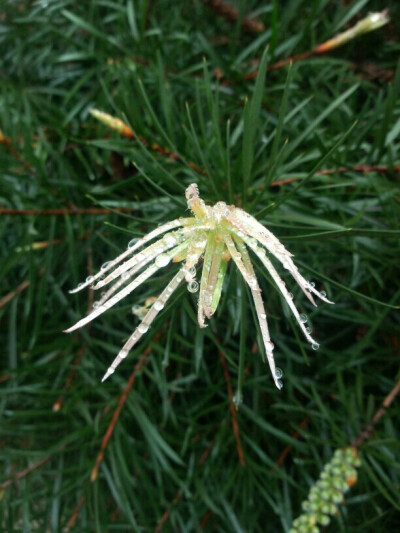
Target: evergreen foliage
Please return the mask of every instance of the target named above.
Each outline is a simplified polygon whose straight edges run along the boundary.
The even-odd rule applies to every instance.
[[[361,462],[356,481],[324,532],[389,532],[400,528],[398,491],[400,480],[399,409],[399,283],[400,67],[398,63],[400,6],[397,0],[309,1],[234,1],[226,13],[219,2],[150,0],[55,0],[23,1],[3,0],[0,7],[0,147],[1,323],[0,530],[7,532],[71,531],[288,532],[322,470],[339,448],[357,449]],[[303,299],[297,285],[284,277],[321,348],[311,351],[289,310],[262,267],[255,270],[263,290],[277,365],[284,369],[284,388],[278,391],[262,358],[262,342],[251,297],[236,270],[228,266],[218,310],[205,329],[198,328],[196,295],[181,287],[115,374],[101,384],[101,377],[136,325],[145,300],[158,295],[171,277],[169,266],[120,304],[74,335],[61,332],[93,307],[93,291],[69,295],[68,290],[126,248],[128,242],[164,223],[188,214],[183,192],[190,183],[197,183],[207,204],[223,201],[244,208],[275,234],[295,256],[298,268],[336,303],[315,308]],[[368,14],[388,7],[390,23],[323,54],[309,53]],[[91,115],[93,107],[123,121],[124,128],[117,132]]]

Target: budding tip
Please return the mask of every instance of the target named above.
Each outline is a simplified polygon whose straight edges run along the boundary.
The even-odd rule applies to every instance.
[[[72,289],[68,291],[70,293],[68,294],[73,294],[81,290],[81,288],[76,288]]]

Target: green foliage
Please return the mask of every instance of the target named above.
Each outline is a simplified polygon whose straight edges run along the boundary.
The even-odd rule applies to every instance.
[[[399,201],[400,127],[399,6],[397,0],[387,0],[392,23],[323,56],[310,57],[287,66],[250,76],[255,58],[267,65],[314,48],[354,22],[356,14],[382,9],[381,1],[331,2],[327,0],[258,3],[252,0],[240,1],[239,17],[254,13],[265,23],[265,31],[256,36],[242,33],[240,20],[232,26],[199,1],[97,0],[4,1],[0,11],[1,74],[0,103],[0,177],[1,296],[20,289],[0,305],[2,351],[0,460],[3,486],[0,505],[1,531],[66,531],[73,517],[75,531],[163,531],[288,531],[312,485],[337,448],[349,446],[366,426],[399,377]],[[138,320],[130,308],[158,294],[171,276],[166,270],[118,307],[73,336],[61,332],[88,311],[90,294],[68,295],[68,290],[126,247],[129,240],[186,213],[184,187],[196,181],[209,205],[221,200],[245,207],[285,243],[305,276],[313,279],[337,305],[311,308],[292,283],[296,304],[306,312],[321,349],[312,352],[262,267],[257,272],[264,291],[277,364],[284,370],[284,389],[277,391],[256,345],[260,340],[250,300],[234,269],[228,267],[218,311],[204,331],[196,325],[196,297],[182,288],[115,374],[101,385],[100,378]],[[362,460],[359,477],[326,532],[397,531],[400,452],[398,434],[399,405],[394,403],[359,449]],[[136,363],[144,357],[105,451],[96,480],[90,477],[107,428]],[[117,135],[89,115],[93,107],[123,119],[144,143]],[[164,156],[155,144],[175,155]],[[237,420],[240,444],[232,420]],[[224,73],[219,82],[214,69]],[[238,411],[231,408],[233,394]]]

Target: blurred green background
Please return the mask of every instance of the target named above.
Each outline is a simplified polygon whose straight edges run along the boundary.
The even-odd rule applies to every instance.
[[[398,436],[399,405],[395,398],[399,377],[399,257],[400,87],[399,50],[400,6],[398,2],[313,0],[232,2],[167,0],[9,1],[0,2],[0,299],[1,337],[0,406],[0,530],[5,532],[78,531],[269,532],[288,531],[309,491],[336,449],[355,444],[362,460],[358,479],[329,525],[320,530],[328,532],[392,532],[400,528],[399,508],[400,454]],[[223,200],[244,207],[279,237],[294,255],[301,272],[336,303],[312,308],[284,272],[299,310],[306,313],[321,348],[312,351],[265,271],[255,262],[267,309],[277,365],[284,370],[284,389],[277,391],[262,358],[260,338],[250,298],[235,269],[230,264],[219,309],[205,330],[196,325],[196,296],[181,288],[116,373],[103,385],[100,378],[138,322],[131,309],[161,292],[176,267],[169,267],[91,325],[69,336],[61,332],[86,313],[93,303],[93,290],[69,296],[68,291],[126,248],[129,241],[176,217],[188,216],[183,190],[195,181],[208,204]],[[389,8],[390,23],[322,55],[310,54],[314,47],[351,27],[370,12]],[[88,112],[94,107],[125,121],[136,137],[127,138],[99,123]],[[391,390],[390,407],[364,432]],[[253,76],[267,44],[268,70]],[[240,359],[244,362],[242,383],[238,380]],[[292,66],[276,64],[293,56]]]

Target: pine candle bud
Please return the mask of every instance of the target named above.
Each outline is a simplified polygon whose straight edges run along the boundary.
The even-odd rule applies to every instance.
[[[357,23],[356,25],[342,33],[316,47],[313,52],[318,54],[325,53],[329,50],[336,48],[361,35],[376,30],[389,22],[388,9],[381,12],[372,13]]]

